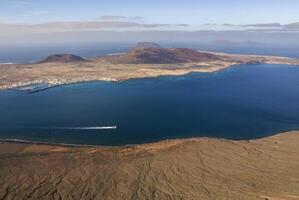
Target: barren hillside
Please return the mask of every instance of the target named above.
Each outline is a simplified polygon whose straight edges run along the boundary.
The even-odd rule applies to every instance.
[[[114,199],[246,199],[276,200],[281,199],[288,199],[292,200],[299,199],[299,132],[292,132],[253,141],[235,141],[212,139],[197,139],[168,141],[130,147],[109,148],[103,147],[61,147],[38,145],[6,144],[0,144],[0,199]]]

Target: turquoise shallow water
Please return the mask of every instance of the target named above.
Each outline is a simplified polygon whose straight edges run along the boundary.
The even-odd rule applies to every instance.
[[[67,85],[29,94],[21,91],[0,91],[0,138],[11,138],[38,141],[61,143],[97,145],[118,145],[144,143],[166,139],[203,136],[233,139],[243,139],[264,137],[283,131],[299,129],[299,67],[282,65],[241,65],[216,73],[194,73],[182,76],[164,76],[157,78],[138,79],[117,83],[99,81],[93,82]]]

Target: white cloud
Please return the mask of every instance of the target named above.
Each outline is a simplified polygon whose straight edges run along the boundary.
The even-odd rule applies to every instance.
[[[37,24],[33,24],[15,23],[17,24],[9,23],[0,23],[0,36],[8,35],[15,35],[35,33],[48,33],[55,32],[76,31],[81,31],[104,30],[126,30],[135,29],[133,30],[140,29],[153,29],[161,27],[166,27],[170,25],[166,24],[159,24],[141,23],[130,21],[67,21],[65,22],[50,22]]]
[[[111,21],[124,21],[122,20],[129,21],[143,21],[144,19],[143,17],[139,16],[128,16],[112,15],[106,15],[99,17],[99,21],[100,20],[106,21],[104,20]]]

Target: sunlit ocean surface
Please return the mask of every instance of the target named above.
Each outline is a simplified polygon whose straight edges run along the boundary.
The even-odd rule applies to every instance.
[[[289,130],[299,129],[299,67],[283,65],[243,65],[233,67],[223,71],[214,73],[193,73],[182,76],[164,76],[156,78],[136,79],[118,83],[98,81],[94,82],[67,85],[53,88],[34,93],[9,90],[0,92],[0,138],[18,139],[58,143],[100,145],[114,145],[137,144],[175,138],[185,138],[202,136],[232,139],[239,139],[258,138]]]

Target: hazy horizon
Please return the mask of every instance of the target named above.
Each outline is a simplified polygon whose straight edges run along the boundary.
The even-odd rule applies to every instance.
[[[183,1],[175,0],[167,0],[161,1],[155,0],[149,1],[127,0],[129,1],[114,0],[110,1],[106,0],[99,1],[95,0],[88,0],[84,1],[76,0],[55,0],[51,1],[37,0],[1,0],[1,7],[0,22],[17,23],[39,23],[69,21],[92,21],[96,20],[105,21],[132,21],[147,24],[188,24],[193,26],[207,23],[214,24],[234,24],[238,25],[251,24],[263,24],[274,23],[289,24],[299,21],[297,12],[299,5],[299,1],[287,0],[283,1],[277,0],[252,0],[249,2],[245,1],[231,0],[224,1],[218,0],[213,0],[207,1],[201,0],[197,1],[187,0]]]
[[[102,1],[88,0],[83,2],[78,0],[72,1],[68,0],[54,1],[20,0],[3,0],[0,4],[0,45],[5,46],[42,45],[70,43],[86,43],[107,42],[114,43],[148,41],[167,43],[172,42],[214,43],[221,42],[228,45],[242,43],[251,45],[256,44],[278,46],[299,46],[299,16],[297,10],[299,2],[290,0],[283,1],[273,0],[255,0],[248,2],[234,0],[224,1],[217,0],[201,1],[159,1],[155,0],[148,2],[134,0],[126,1]]]

